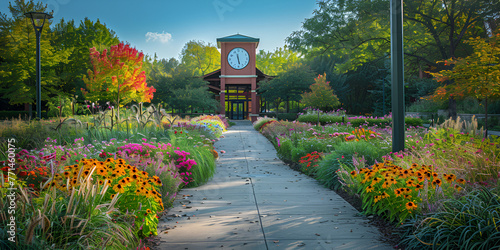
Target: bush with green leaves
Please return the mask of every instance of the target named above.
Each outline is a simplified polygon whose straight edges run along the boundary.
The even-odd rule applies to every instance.
[[[255,130],[259,131],[267,124],[271,122],[276,121],[276,119],[275,118],[264,116],[266,117],[258,117],[256,121],[253,124],[253,128],[254,126]]]
[[[320,161],[317,170],[317,179],[325,186],[332,189],[337,190],[343,186],[339,181],[337,172],[340,168],[342,164],[353,164],[353,156],[364,156],[364,159],[370,164],[374,163],[376,159],[380,159],[384,155],[390,152],[390,147],[383,147],[381,143],[375,140],[371,141],[352,141],[339,144],[331,154],[325,155],[324,159]]]

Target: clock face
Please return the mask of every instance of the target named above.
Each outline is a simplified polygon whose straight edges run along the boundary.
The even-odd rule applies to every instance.
[[[241,48],[238,47],[231,50],[228,54],[227,60],[228,60],[229,65],[233,68],[238,70],[244,68],[248,65],[249,61],[249,54],[245,49]]]

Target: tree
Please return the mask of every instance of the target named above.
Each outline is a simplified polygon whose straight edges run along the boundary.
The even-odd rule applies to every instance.
[[[279,75],[275,78],[269,81],[260,83],[259,93],[267,101],[272,101],[276,108],[276,113],[278,113],[279,106],[282,102],[286,102],[286,112],[289,113],[289,101],[300,101],[302,93],[307,90],[312,83],[314,83],[313,79],[315,74],[308,66],[296,66]]]
[[[106,48],[102,53],[97,51],[95,47],[90,49],[90,58],[93,69],[88,71],[88,76],[83,78],[86,85],[87,89],[82,91],[87,99],[93,101],[109,101],[114,102],[118,110],[119,116],[119,107],[134,101],[139,103],[146,102],[150,102],[153,97],[153,93],[156,91],[154,87],[147,87],[145,72],[142,69],[143,53],[134,48],[127,44],[121,43],[110,48],[109,53]]]
[[[220,53],[215,46],[211,45],[210,43],[206,44],[202,41],[196,41],[192,40],[187,43],[182,50],[181,55],[181,63],[180,68],[185,71],[189,73],[193,76],[201,76],[213,71],[219,69],[221,65],[220,58]]]
[[[70,54],[67,62],[63,63],[59,63],[56,67],[56,73],[60,81],[60,87],[62,91],[68,95],[78,94],[81,88],[85,86],[82,80],[83,76],[87,74],[88,69],[91,68],[89,48],[95,47],[98,51],[102,51],[107,48],[116,45],[120,42],[114,31],[108,28],[98,20],[94,22],[86,18],[80,22],[78,27],[73,20],[66,22],[62,19],[52,29],[55,37],[54,42],[55,46],[69,50]],[[81,100],[83,96],[79,94]]]
[[[379,61],[390,55],[389,0],[355,0],[351,1],[335,0],[324,0],[318,2],[318,8],[312,17],[305,20],[301,29],[292,33],[286,40],[292,50],[301,52],[310,57],[328,54],[344,59],[335,65],[339,73],[354,69],[366,63]],[[436,61],[458,56],[467,56],[470,52],[469,47],[465,46],[463,41],[470,37],[480,36],[485,37],[488,29],[497,25],[499,21],[500,2],[496,0],[472,0],[468,1],[458,0],[413,0],[403,2],[405,46],[405,71],[412,73],[417,73],[430,66],[437,67]]]
[[[5,13],[0,13],[0,92],[4,98],[9,100],[9,104],[13,105],[27,103],[31,104],[35,102],[36,87],[36,80],[35,76],[36,72],[36,36],[31,22],[27,21],[24,13],[32,11],[42,12],[46,12],[46,7],[40,3],[35,4],[33,1],[16,0],[13,4],[9,2],[9,8],[12,18],[8,18]],[[47,100],[52,96],[60,92],[60,81],[57,76],[56,71],[57,65],[61,63],[67,63],[70,50],[66,48],[57,48],[52,44],[55,36],[50,30],[50,21],[46,21],[40,41],[41,63],[41,96],[42,100]]]
[[[340,103],[337,97],[334,93],[329,84],[326,80],[326,74],[320,75],[314,79],[315,83],[310,86],[310,92],[306,92],[302,94],[302,98],[301,102],[308,107],[313,107],[324,111],[332,109],[340,105]]]
[[[449,70],[443,70],[437,73],[431,73],[440,82],[446,82],[452,80],[453,84],[446,84],[438,88],[430,98],[436,100],[441,100],[452,97],[462,99],[466,97],[473,97],[479,100],[485,100],[485,138],[487,135],[488,100],[500,98],[500,29],[488,39],[483,39],[479,37],[470,39],[466,42],[474,47],[474,53],[466,58],[450,59],[444,61],[445,65],[454,65],[453,69]]]
[[[290,50],[285,45],[284,48],[278,48],[272,52],[267,52],[261,49],[256,56],[256,67],[264,73],[268,75],[276,76],[287,71],[291,68],[296,67],[301,59],[297,53]]]
[[[157,92],[154,99],[154,102],[161,103],[170,108],[180,110],[181,113],[185,113],[189,108],[196,109],[217,109],[219,104],[215,99],[212,93],[208,89],[208,83],[197,77],[193,77],[190,73],[183,71],[174,71],[172,75],[170,76],[165,75],[161,76],[156,86]]]

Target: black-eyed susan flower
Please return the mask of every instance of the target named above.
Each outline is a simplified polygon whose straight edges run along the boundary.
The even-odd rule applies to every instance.
[[[400,189],[395,189],[394,192],[397,198],[398,197],[402,194],[402,193]]]
[[[434,180],[433,179],[432,185],[434,186],[438,185],[436,186],[441,186],[442,182],[441,179],[437,178]]]
[[[461,178],[456,181],[460,184],[464,184],[467,182],[463,179]]]
[[[149,209],[147,209],[146,212],[147,213],[149,214],[153,212]]]
[[[414,186],[416,191],[417,191],[423,188],[423,185],[419,184],[415,184],[415,186]]]
[[[458,191],[461,191],[462,189],[459,185],[455,184],[454,188]]]
[[[352,177],[356,177],[357,176],[357,172],[354,170],[350,172],[350,173]]]
[[[122,184],[118,183],[119,184],[116,184],[113,188],[114,191],[118,193],[123,193],[125,190]]]
[[[382,178],[376,177],[374,178],[373,179],[371,185],[373,186],[374,185],[382,180]]]
[[[108,174],[107,170],[103,169],[105,168],[99,167],[96,171],[97,174],[103,176],[107,175]]]
[[[406,209],[410,211],[415,209],[419,207],[413,202],[411,201],[409,202],[407,202],[406,205]]]
[[[67,178],[72,174],[68,171],[66,171],[62,174]]]
[[[374,189],[375,188],[371,185],[369,185],[368,187],[367,185],[366,192],[368,193],[373,191]]]
[[[456,176],[453,174],[449,174],[451,175],[447,175],[445,178],[445,180],[449,183],[450,183],[455,180]]]

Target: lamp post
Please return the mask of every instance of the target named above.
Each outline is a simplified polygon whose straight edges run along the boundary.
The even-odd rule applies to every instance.
[[[391,25],[391,73],[392,95],[392,118],[393,122],[392,141],[392,152],[397,152],[405,149],[405,140],[404,136],[405,132],[404,128],[405,124],[404,95],[404,80],[403,35],[403,0],[391,0],[390,3]]]
[[[37,118],[41,120],[41,75],[40,52],[40,38],[42,30],[46,20],[53,18],[53,16],[49,14],[41,12],[29,12],[24,14],[27,17],[31,18],[32,23],[36,34],[37,43],[36,48],[36,79],[37,83],[36,90],[37,90],[36,97],[37,102],[36,106]]]

